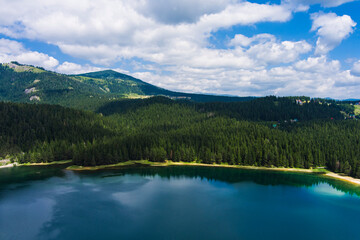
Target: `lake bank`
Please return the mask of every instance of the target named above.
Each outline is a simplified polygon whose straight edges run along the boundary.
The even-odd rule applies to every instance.
[[[63,165],[72,163],[72,160],[63,160],[61,161],[57,161],[46,163],[28,163],[20,164],[16,162],[7,164],[2,166],[0,166],[0,168],[8,168],[22,166],[42,166],[59,165]]]
[[[320,174],[325,177],[342,181],[352,184],[360,186],[360,179],[355,178],[341,174],[332,172],[322,168],[312,169],[290,168],[286,168],[249,166],[232,165],[222,164],[209,164],[190,162],[174,162],[170,161],[160,162],[153,162],[146,160],[133,160],[110,165],[90,166],[82,166],[72,165],[67,167],[66,170],[79,171],[94,171],[98,170],[116,168],[127,167],[137,165],[151,166],[155,167],[178,166],[192,166],[215,167],[232,168],[254,170],[272,171],[293,172],[313,174]],[[23,164],[13,163],[1,166],[0,168],[6,168],[18,166],[39,166],[62,165],[71,164],[72,160],[65,160],[61,161],[57,161],[48,163],[27,163]]]
[[[103,165],[91,167],[89,166],[86,167],[82,166],[71,166],[67,168],[67,170],[80,171],[94,171],[103,169],[107,169],[137,165],[143,165],[160,167],[173,166],[194,166],[215,167],[236,168],[241,169],[256,170],[288,172],[293,172],[313,174],[321,174],[325,177],[347,182],[356,185],[360,186],[360,179],[352,178],[354,177],[347,176],[332,172],[322,168],[312,169],[290,168],[275,168],[277,167],[271,168],[267,167],[247,166],[232,165],[220,164],[209,164],[199,163],[189,162],[191,163],[185,162],[174,162],[170,161],[162,162],[151,162],[147,160],[138,160],[136,161],[130,161],[109,165]]]
[[[359,185],[360,187],[360,179],[354,178],[349,176],[343,175],[337,173],[331,172],[329,172],[324,175],[331,178],[339,179],[337,180],[345,181],[352,184]]]
[[[17,166],[19,166],[15,163],[9,163],[11,164],[2,165],[1,164],[0,169],[3,168],[7,168]]]

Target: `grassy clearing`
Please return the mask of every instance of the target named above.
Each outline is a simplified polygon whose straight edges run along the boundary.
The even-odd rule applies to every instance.
[[[139,164],[153,166],[168,166],[167,163],[161,163],[151,162],[147,160],[135,160],[133,161],[128,161],[115,164],[106,165],[92,166],[78,166],[76,165],[70,166],[66,168],[67,170],[82,171],[92,171],[97,170],[110,168],[114,168],[133,165]]]
[[[360,115],[360,105],[354,105],[355,109],[354,111],[355,115]]]
[[[134,93],[130,93],[128,94],[124,94],[124,97],[130,99],[145,99],[150,97],[152,96],[145,95],[141,95]]]
[[[68,164],[72,162],[72,160],[64,160],[60,161],[56,161],[47,163],[28,163],[18,164],[18,166],[42,166],[53,165],[57,165]]]

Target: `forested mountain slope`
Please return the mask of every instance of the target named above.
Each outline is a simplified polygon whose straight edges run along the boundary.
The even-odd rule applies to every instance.
[[[323,104],[318,101],[312,100],[305,104],[300,105],[296,103],[296,98],[268,96],[270,97],[257,98],[251,101],[237,102],[219,102],[199,103],[183,100],[174,101],[165,97],[155,97],[147,99],[135,99],[131,100],[127,99],[118,101],[113,101],[105,104],[96,111],[108,116],[117,113],[125,113],[132,110],[148,106],[157,103],[168,105],[178,105],[178,104],[190,107],[200,112],[206,113],[210,116],[226,116],[240,120],[263,121],[283,121],[298,120],[303,121],[325,119],[345,119],[342,113],[343,107],[335,102]]]
[[[0,102],[0,157],[4,157],[7,154],[11,154],[18,153],[22,151],[27,152],[37,145],[41,146],[45,143],[56,142],[66,142],[67,145],[71,144],[103,137],[107,135],[111,135],[114,132],[108,128],[112,125],[105,126],[103,118],[99,115],[93,113],[61,107],[61,106],[43,104],[37,105],[33,104],[5,103]]]
[[[194,94],[189,94],[169,91],[152,85],[127,75],[110,70],[77,75],[66,75],[48,71],[42,68],[20,64],[16,62],[6,64],[0,64],[0,101],[41,103],[56,104],[79,109],[94,110],[106,103],[111,101],[125,98],[134,97],[142,98],[157,95],[163,95],[175,98],[188,99],[194,101],[206,102],[211,101],[246,101],[254,98],[229,97]]]
[[[93,72],[84,74],[76,75],[72,76],[80,81],[102,88],[106,90],[107,92],[124,94],[126,96],[136,95],[145,96],[166,96],[175,99],[189,100],[197,102],[229,102],[248,101],[254,99],[254,97],[236,97],[222,96],[199,94],[193,94],[178,92],[171,91],[152,85],[134,77],[120,73],[110,70],[104,70],[106,71]]]
[[[107,116],[64,108],[59,106],[0,103],[0,114],[7,117],[0,118],[0,143],[2,156],[9,154],[23,162],[32,162],[71,159],[78,165],[95,165],[116,163],[129,160],[148,159],[152,161],[163,161],[167,159],[175,161],[193,161],[207,163],[222,163],[244,165],[308,168],[312,167],[325,166],[334,171],[343,172],[351,176],[360,177],[360,122],[355,120],[343,120],[329,119],[332,109],[327,117],[290,123],[285,127],[281,127],[285,122],[275,127],[273,122],[259,120],[255,122],[229,117],[227,113],[219,111],[211,112],[194,104],[179,102],[160,98],[145,101],[145,105],[130,105],[127,109]]]

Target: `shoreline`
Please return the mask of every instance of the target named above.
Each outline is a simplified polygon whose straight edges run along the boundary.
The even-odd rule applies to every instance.
[[[119,167],[128,166],[139,164],[146,165],[153,167],[181,166],[193,166],[214,167],[218,167],[233,168],[249,170],[258,170],[271,171],[303,173],[314,174],[320,174],[325,177],[328,178],[349,183],[350,184],[360,186],[360,180],[349,176],[344,176],[340,174],[332,172],[328,170],[321,168],[313,169],[291,168],[285,168],[283,167],[277,168],[249,166],[232,165],[220,164],[209,164],[199,163],[189,162],[191,163],[185,162],[174,162],[170,161],[162,162],[151,162],[147,160],[135,160],[133,161],[129,161],[116,164],[108,165],[102,165],[93,167],[73,166],[66,168],[67,170],[78,171],[94,171],[98,170],[115,168]]]
[[[360,186],[360,179],[354,178],[349,176],[343,175],[337,173],[331,172],[329,172],[325,174],[325,176],[331,178],[347,182],[348,183],[349,183]]]
[[[0,170],[2,168],[7,168],[17,166],[19,165],[16,163],[11,163],[9,164],[8,164],[0,166]]]
[[[42,163],[26,163],[20,164],[16,162],[1,166],[0,165],[0,169],[3,168],[19,167],[22,166],[42,166],[59,165],[68,164],[72,162],[72,160],[64,160],[62,161],[57,161],[46,163],[40,162]]]
[[[209,164],[190,162],[174,162],[170,161],[160,162],[151,162],[147,160],[133,160],[115,164],[94,166],[79,166],[75,165],[69,166],[64,169],[74,171],[94,171],[114,168],[130,166],[137,165],[144,165],[152,167],[182,166],[192,166],[215,167],[234,168],[248,170],[257,170],[270,171],[289,172],[315,174],[320,174],[324,177],[341,181],[346,182],[350,184],[360,186],[360,179],[355,178],[341,174],[332,172],[323,168],[308,169],[298,168],[289,168],[279,167],[281,168],[273,167],[241,166],[242,165],[213,164]],[[42,166],[57,165],[70,164],[73,160],[66,160],[62,161],[59,161],[47,163],[27,163],[23,164],[13,163],[1,166],[0,168],[8,168],[18,166]]]

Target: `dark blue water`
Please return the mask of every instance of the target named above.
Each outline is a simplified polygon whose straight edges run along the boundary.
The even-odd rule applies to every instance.
[[[360,204],[359,189],[333,180],[329,180],[313,175],[219,168],[192,167],[144,168],[132,168],[86,173],[67,171],[56,168],[20,167],[12,169],[0,169],[0,240],[15,239],[23,240],[31,239],[209,239],[360,239]]]

